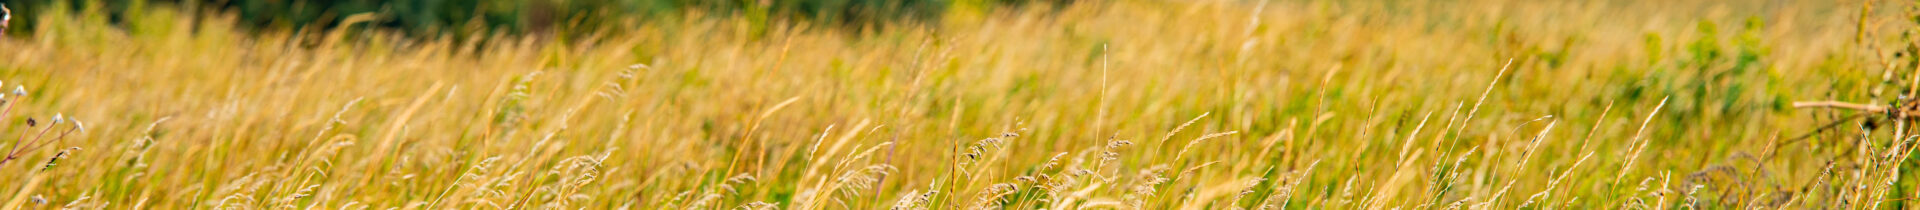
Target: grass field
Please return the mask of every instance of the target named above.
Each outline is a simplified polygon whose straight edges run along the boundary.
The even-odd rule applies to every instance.
[[[995,9],[956,7],[935,21],[853,30],[743,16],[659,18],[577,36],[498,36],[486,42],[419,39],[375,29],[247,32],[228,14],[186,14],[160,4],[115,20],[83,10],[14,18],[37,26],[0,40],[0,84],[21,87],[27,94],[7,93],[0,149],[20,152],[0,169],[0,208],[51,208],[580,209],[975,209],[1431,209],[1920,208],[1920,185],[1913,169],[1915,98],[1920,87],[1920,8],[1910,2],[1817,1],[1169,1],[1119,0]],[[1870,105],[1817,107],[1813,100]],[[12,149],[43,141],[38,149]]]

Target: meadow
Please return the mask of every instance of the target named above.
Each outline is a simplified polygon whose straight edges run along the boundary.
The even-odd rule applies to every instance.
[[[188,12],[159,4],[111,19],[94,8],[63,9],[13,19],[36,26],[0,37],[0,85],[10,86],[0,126],[0,148],[14,153],[0,167],[0,208],[165,209],[1187,209],[1716,209],[1915,208],[1920,194],[1912,163],[1920,93],[1920,4],[1891,1],[1182,1],[1120,0],[993,8],[955,7],[933,20],[851,28],[744,15],[689,14],[558,36],[482,34],[486,39],[424,39],[377,28],[342,27],[336,30],[246,30],[231,14]]]

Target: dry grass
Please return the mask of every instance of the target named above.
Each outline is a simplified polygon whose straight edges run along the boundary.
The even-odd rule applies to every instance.
[[[1911,208],[1920,194],[1908,162],[1915,128],[1903,115],[1870,114],[1845,119],[1852,110],[1792,109],[1791,101],[1840,101],[1883,110],[1916,88],[1913,6],[1902,3],[1755,1],[1668,2],[1454,1],[1443,2],[1121,1],[1006,10],[955,10],[932,26],[888,27],[862,33],[792,24],[757,25],[744,18],[675,18],[654,20],[584,41],[499,36],[490,43],[403,39],[382,31],[346,30],[321,33],[239,32],[231,16],[183,14],[165,7],[135,11],[120,24],[90,13],[53,12],[19,19],[40,27],[0,41],[0,80],[33,88],[33,99],[15,102],[25,114],[0,117],[11,124],[56,112],[86,117],[89,128],[45,149],[22,153],[25,164],[0,164],[0,200],[9,208],[319,208],[323,209],[560,208],[937,209],[970,208],[1318,209],[1451,208]],[[0,126],[0,135],[38,132],[22,126]]]

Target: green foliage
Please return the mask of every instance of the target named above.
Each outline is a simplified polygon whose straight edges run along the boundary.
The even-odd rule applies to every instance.
[[[1700,21],[1695,28],[1696,34],[1681,37],[1692,37],[1675,45],[1679,49],[1671,49],[1662,44],[1662,35],[1648,33],[1643,40],[1651,71],[1623,93],[1627,97],[1656,101],[1669,95],[1673,100],[1668,109],[1676,116],[1690,116],[1666,118],[1671,123],[1684,124],[1722,120],[1739,120],[1750,119],[1752,114],[1785,110],[1787,101],[1784,91],[1773,88],[1781,75],[1774,72],[1764,59],[1770,52],[1760,38],[1764,23],[1756,18],[1748,18],[1735,34],[1722,34],[1722,26],[1710,21]]]

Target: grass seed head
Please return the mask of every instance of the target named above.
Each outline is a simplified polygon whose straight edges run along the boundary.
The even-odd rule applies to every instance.
[[[70,147],[72,148],[63,149],[58,152],[45,163],[43,165],[41,170],[49,170],[56,165],[61,160],[68,157],[72,152],[77,151],[82,149],[79,147]]]

